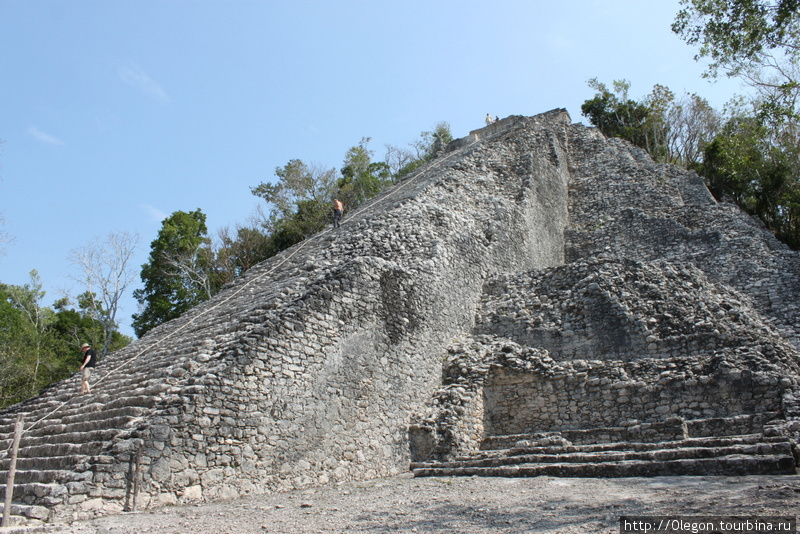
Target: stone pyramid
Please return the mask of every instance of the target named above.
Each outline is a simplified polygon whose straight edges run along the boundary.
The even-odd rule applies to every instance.
[[[776,241],[761,225],[734,207],[716,203],[695,174],[653,162],[643,151],[572,121],[563,109],[532,117],[511,116],[453,142],[425,167],[348,215],[339,229],[328,229],[248,271],[241,280],[182,317],[161,326],[99,363],[92,395],[78,396],[78,375],[0,413],[0,449],[8,449],[17,415],[24,417],[12,512],[41,520],[56,520],[392,475],[413,469],[417,475],[452,474],[615,476],[674,474],[794,473],[800,417],[798,371],[800,343],[800,256]],[[9,465],[8,455],[0,454],[3,481]]]

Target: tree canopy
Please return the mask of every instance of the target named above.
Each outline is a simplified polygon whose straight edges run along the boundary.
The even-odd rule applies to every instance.
[[[137,336],[141,336],[151,329],[168,320],[178,317],[183,313],[213,295],[218,289],[213,269],[213,259],[207,234],[206,215],[200,209],[190,212],[177,211],[164,220],[157,237],[152,243],[148,262],[142,266],[141,277],[144,287],[133,292],[140,306],[140,312],[134,315],[132,325]]]
[[[699,46],[699,57],[707,57],[711,59],[709,74],[716,75],[719,69],[724,69],[727,75],[738,75],[748,68],[769,66],[779,55],[788,60],[796,59],[800,53],[800,0],[681,0],[681,8],[671,29],[690,44]]]
[[[591,123],[607,136],[623,138],[644,149],[657,161],[679,164],[689,168],[695,167],[700,161],[703,148],[716,134],[719,127],[719,114],[713,110],[707,101],[696,95],[686,95],[678,101],[670,89],[661,85],[655,85],[650,94],[637,101],[629,95],[630,83],[626,80],[614,80],[613,91],[595,79],[591,79],[588,83],[596,92],[593,98],[585,101],[581,108],[583,115],[588,117]]]
[[[671,28],[688,43],[700,47],[696,59],[709,59],[706,76],[715,77],[722,73],[730,77],[738,77],[753,89],[753,93],[735,102],[719,135],[706,148],[701,170],[712,192],[719,198],[730,198],[745,209],[757,216],[781,239],[794,248],[800,248],[800,155],[798,147],[800,136],[800,0],[681,0],[682,7]]]
[[[650,94],[638,101],[629,96],[630,83],[615,80],[613,92],[593,78],[589,83],[598,93],[582,105],[582,111],[605,135],[625,139],[646,150],[655,161],[673,163],[698,171],[715,197],[720,200],[729,200],[761,219],[777,237],[794,248],[800,248],[800,149],[797,142],[797,131],[792,120],[777,121],[771,116],[760,112],[757,106],[731,103],[725,112],[717,112],[703,99],[695,95],[687,95],[679,101],[668,88],[656,84]]]
[[[41,389],[56,381],[66,378],[78,368],[81,362],[80,345],[85,342],[100,346],[105,337],[103,324],[97,321],[88,307],[90,300],[84,295],[75,309],[67,298],[61,299],[51,307],[42,305],[45,294],[38,274],[35,270],[30,273],[30,281],[22,286],[0,284],[0,384],[0,408],[7,406],[38,394]],[[116,350],[130,343],[131,339],[115,331],[109,344],[110,350]]]
[[[362,138],[360,144],[349,149],[345,156],[341,173],[342,177],[337,182],[337,197],[349,206],[357,206],[378,193],[392,183],[391,169],[386,162],[373,162],[372,157],[374,153],[367,148],[370,138]]]
[[[721,72],[730,77],[738,77],[755,89],[761,112],[777,117],[797,119],[800,91],[800,0],[681,0],[682,9],[678,13],[671,29],[688,43],[700,47],[696,58],[710,60],[706,74],[715,78]]]
[[[327,222],[328,209],[332,196],[336,191],[337,176],[334,169],[326,169],[316,166],[310,166],[298,159],[292,159],[284,166],[275,169],[275,174],[278,178],[278,182],[263,182],[251,189],[252,194],[267,201],[268,213],[263,225],[273,237],[277,250],[282,250],[321,230]]]

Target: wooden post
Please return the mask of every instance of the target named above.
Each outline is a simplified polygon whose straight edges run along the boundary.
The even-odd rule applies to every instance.
[[[16,463],[19,445],[23,429],[23,415],[19,414],[16,422],[13,442],[6,484],[4,508],[2,523],[2,527],[7,527],[10,519],[11,505],[14,487],[14,482],[16,467]]]
[[[132,511],[136,511],[138,494],[139,493],[140,473],[139,468],[141,459],[142,451],[141,444],[137,451],[135,459],[134,483]]]
[[[128,512],[136,511],[136,503],[139,490],[139,467],[142,451],[141,444],[137,450],[136,454],[131,454],[129,461],[129,467],[126,485],[126,497],[123,511]]]

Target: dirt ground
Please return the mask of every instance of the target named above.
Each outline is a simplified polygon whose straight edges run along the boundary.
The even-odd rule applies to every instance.
[[[796,517],[800,512],[800,476],[622,478],[618,479],[536,478],[413,478],[410,474],[396,477],[284,493],[255,496],[209,504],[163,508],[158,510],[123,514],[65,525],[58,532],[81,534],[175,534],[198,533],[220,534],[261,533],[301,534],[310,533],[441,533],[464,534],[539,533],[620,533],[620,517],[651,516],[681,518],[720,516],[746,516],[764,518],[770,516]]]

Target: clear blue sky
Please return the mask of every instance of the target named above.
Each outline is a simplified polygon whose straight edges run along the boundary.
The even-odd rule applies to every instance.
[[[555,108],[567,108],[574,122],[584,122],[579,105],[594,95],[586,80],[595,77],[609,85],[617,78],[631,81],[631,96],[639,99],[660,83],[677,93],[696,92],[720,108],[738,89],[732,82],[712,84],[700,78],[704,67],[693,60],[695,51],[670,32],[670,25],[680,7],[677,0],[119,0],[0,0],[0,203],[1,231],[11,236],[0,259],[0,283],[23,285],[32,269],[38,270],[47,291],[44,305],[83,289],[68,276],[78,274],[68,261],[70,252],[112,232],[129,231],[142,237],[134,265],[143,265],[164,218],[175,211],[201,209],[207,214],[210,233],[246,221],[259,202],[249,188],[274,178],[274,169],[296,158],[328,168],[340,168],[346,150],[369,136],[376,160],[382,160],[387,144],[404,147],[440,121],[448,122],[456,138],[482,126],[485,115],[532,115]],[[135,301],[128,297],[121,311],[123,332],[130,334],[130,316],[137,311]]]

